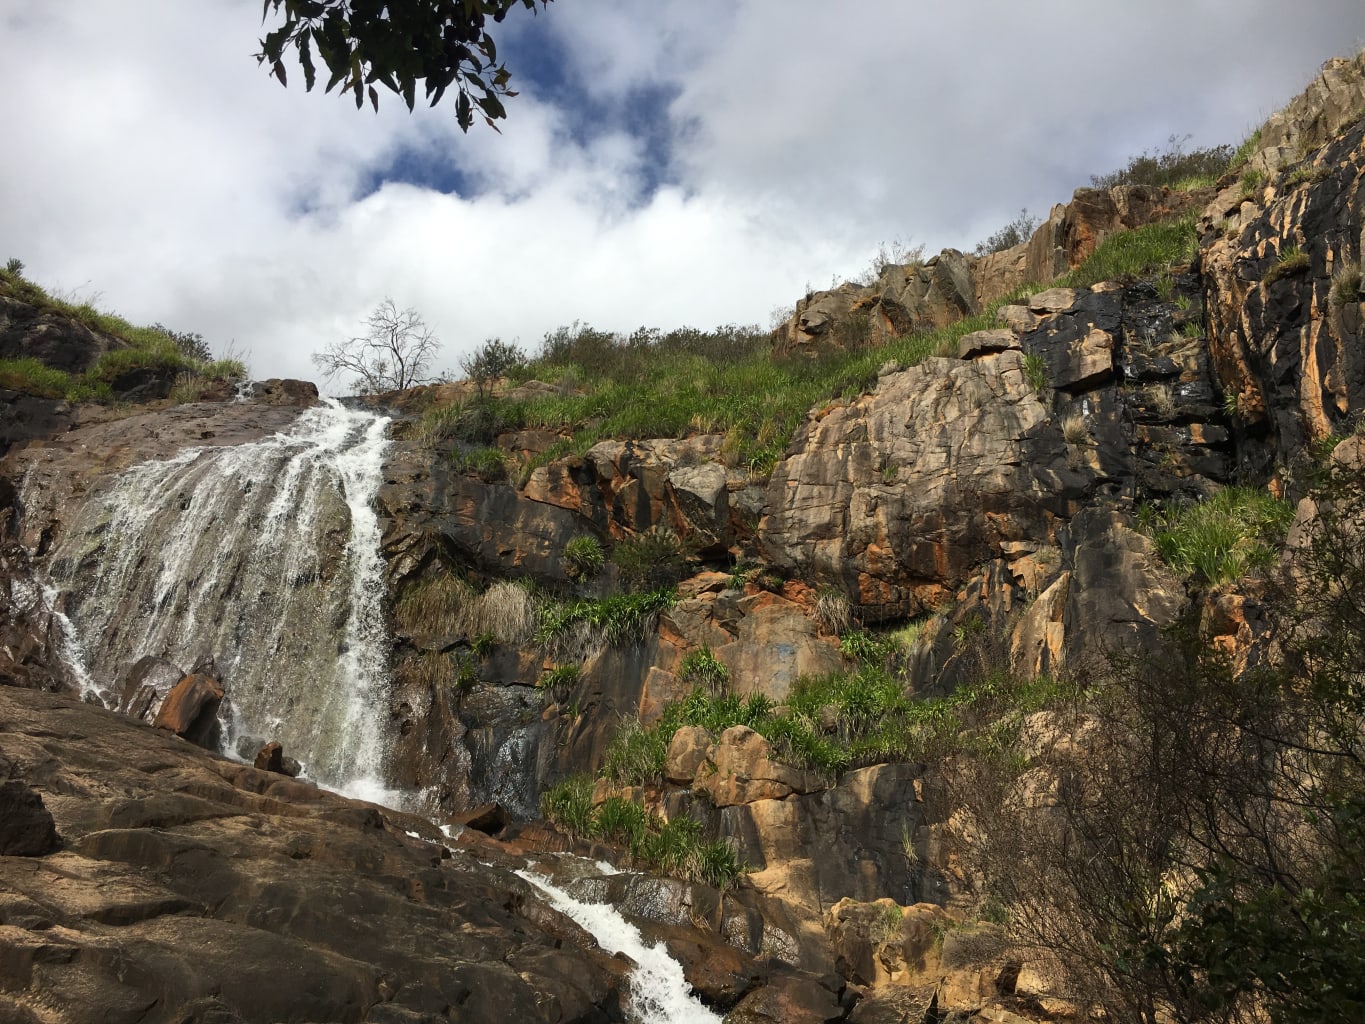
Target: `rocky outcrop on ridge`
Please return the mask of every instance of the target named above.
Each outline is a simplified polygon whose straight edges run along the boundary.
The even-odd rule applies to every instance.
[[[107,352],[128,346],[123,340],[93,328],[58,311],[41,308],[12,295],[0,294],[0,359],[32,358],[68,373],[80,373],[89,369]]]
[[[788,354],[871,347],[896,336],[938,328],[983,311],[987,306],[1028,286],[1042,287],[1081,264],[1107,236],[1202,207],[1209,190],[1179,192],[1150,186],[1122,185],[1104,189],[1078,188],[1069,204],[1057,204],[1028,241],[995,253],[973,256],[949,249],[920,263],[884,266],[876,280],[866,284],[847,283],[830,290],[811,293],[798,301],[792,315],[772,332],[775,351]]]

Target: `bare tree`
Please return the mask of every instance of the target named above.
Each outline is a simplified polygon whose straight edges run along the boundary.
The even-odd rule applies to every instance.
[[[387,298],[367,317],[365,334],[348,340],[330,343],[325,349],[312,353],[312,360],[328,380],[340,377],[347,377],[357,394],[374,394],[403,389],[430,381],[424,375],[439,347],[439,340],[417,311],[411,308],[400,311],[391,298]]]

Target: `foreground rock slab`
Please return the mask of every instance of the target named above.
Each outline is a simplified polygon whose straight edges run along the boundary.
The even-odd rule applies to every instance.
[[[604,955],[581,928],[537,901],[522,880],[444,847],[426,822],[328,793],[280,775],[216,758],[178,738],[58,695],[0,686],[0,766],[43,798],[64,844],[45,856],[0,856],[0,1019],[7,1022],[231,1024],[261,1021],[407,1022],[428,1021],[602,1022],[620,1020],[626,965]]]

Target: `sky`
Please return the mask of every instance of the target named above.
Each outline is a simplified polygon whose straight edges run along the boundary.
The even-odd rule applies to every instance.
[[[386,298],[419,312],[443,343],[431,373],[458,372],[459,357],[495,336],[534,352],[547,331],[578,321],[604,330],[756,323],[766,328],[807,291],[858,275],[884,244],[969,249],[1027,208],[1038,216],[1133,155],[1188,135],[1187,148],[1238,142],[1309,82],[1324,60],[1365,46],[1365,6],[1357,0],[970,0],[933,4],[908,0],[557,0],[534,16],[518,7],[494,33],[516,90],[500,135],[479,125],[462,135],[451,103],[410,113],[396,96],[381,94],[379,114],[334,95],[281,87],[258,64],[261,0],[0,0],[0,72],[9,84],[0,122],[0,259],[21,258],[26,276],[57,294],[144,322],[202,334],[216,352],[247,358],[253,376],[319,378],[309,354],[361,332],[366,315]]]

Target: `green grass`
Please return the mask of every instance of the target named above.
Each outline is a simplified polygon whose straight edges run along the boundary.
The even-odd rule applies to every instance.
[[[530,428],[560,432],[565,439],[532,462],[531,468],[565,456],[581,455],[602,439],[681,438],[701,433],[725,434],[721,457],[762,479],[783,458],[793,435],[813,408],[830,401],[850,400],[875,386],[879,369],[889,361],[908,368],[934,356],[956,357],[958,339],[969,332],[996,327],[995,311],[1009,299],[992,304],[986,311],[943,328],[894,339],[879,347],[827,353],[816,358],[774,356],[768,332],[753,328],[722,327],[707,333],[688,328],[666,333],[645,329],[628,336],[612,335],[578,324],[547,336],[540,355],[516,370],[517,379],[559,383],[561,392],[518,401],[489,400],[483,417],[497,420],[485,429],[470,426],[471,411],[447,406],[427,410],[419,434],[485,439],[498,430]]]
[[[1239,146],[1234,152],[1228,162],[1227,169],[1232,171],[1245,164],[1256,152],[1259,147],[1261,136],[1261,130],[1257,127]]]
[[[578,664],[565,664],[556,666],[539,679],[536,684],[538,688],[547,693],[557,702],[562,702],[577,683],[579,679],[581,670]]]
[[[1047,360],[1041,354],[1031,353],[1024,356],[1024,373],[1026,381],[1036,394],[1043,395],[1050,386],[1050,379]]]
[[[605,556],[600,542],[593,535],[585,534],[571,539],[565,545],[562,557],[565,574],[572,580],[587,580],[598,576],[605,566]]]
[[[1198,503],[1172,506],[1161,514],[1148,507],[1140,510],[1139,526],[1153,536],[1159,556],[1178,573],[1212,585],[1234,581],[1250,572],[1273,564],[1294,513],[1293,506],[1262,491],[1249,488],[1229,487]]]
[[[509,475],[508,458],[502,450],[495,447],[482,446],[463,451],[456,451],[451,453],[451,463],[456,472],[475,476],[486,483],[503,482],[507,480]]]
[[[1341,269],[1334,275],[1330,294],[1333,302],[1338,306],[1361,302],[1362,272],[1360,265],[1355,265]]]
[[[659,613],[673,607],[677,600],[676,590],[670,587],[641,593],[612,595],[598,600],[577,599],[549,604],[540,609],[541,623],[536,636],[542,644],[552,645],[556,639],[567,636],[577,627],[584,627],[610,645],[617,646],[642,640],[653,628]]]
[[[1104,281],[1119,281],[1162,271],[1192,261],[1197,250],[1194,217],[1187,216],[1153,223],[1107,237],[1082,264],[1058,280],[1056,286],[1075,288],[1088,287]]]
[[[1250,199],[1255,198],[1265,185],[1265,174],[1257,169],[1249,169],[1243,173],[1240,180],[1241,194],[1244,199]]]
[[[679,671],[679,677],[683,683],[695,688],[699,687],[713,694],[720,695],[727,690],[729,679],[729,670],[714,654],[708,646],[703,646],[700,650],[691,652],[684,658]]]
[[[1301,250],[1300,246],[1290,244],[1280,251],[1276,261],[1263,276],[1262,281],[1263,285],[1269,285],[1285,277],[1308,270],[1311,261],[1309,255]]]
[[[65,398],[73,386],[73,379],[70,374],[49,366],[34,358],[0,359],[0,387],[46,398]]]
[[[739,859],[733,847],[723,839],[708,842],[702,839],[703,827],[697,820],[683,816],[665,819],[620,796],[611,796],[595,807],[592,802],[593,782],[589,776],[572,776],[548,790],[541,799],[542,812],[548,821],[576,838],[610,842],[624,848],[634,864],[666,874],[708,884],[723,892],[731,888],[748,869]]]
[[[776,760],[832,778],[847,770],[881,763],[926,761],[959,751],[1001,751],[1004,733],[1018,725],[1023,714],[1049,705],[1075,689],[1046,677],[1028,680],[995,677],[946,697],[919,699],[906,694],[902,681],[881,665],[865,665],[855,670],[799,679],[782,707],[758,693],[744,697],[714,694],[699,686],[682,700],[668,705],[657,722],[645,727],[636,720],[625,721],[605,754],[600,774],[618,786],[655,785],[662,781],[668,744],[678,728],[698,725],[717,737],[731,726],[744,725],[769,739]]]
[[[125,373],[139,369],[154,369],[189,377],[241,379],[247,375],[246,367],[239,359],[210,360],[202,357],[208,350],[199,335],[178,334],[162,326],[139,327],[114,314],[102,312],[89,303],[74,304],[49,295],[42,287],[22,277],[22,263],[12,260],[0,272],[0,295],[10,296],[47,313],[64,316],[123,341],[127,346],[106,351],[86,373],[73,375],[46,366],[35,359],[0,360],[0,379],[5,387],[35,395],[77,401],[109,401],[113,397],[110,383]]]

